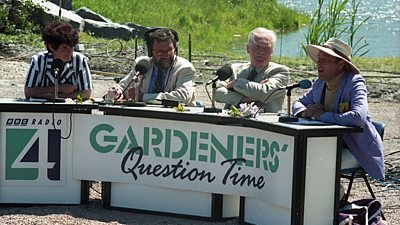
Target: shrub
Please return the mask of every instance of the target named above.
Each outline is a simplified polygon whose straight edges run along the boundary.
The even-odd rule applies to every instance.
[[[18,34],[28,34],[34,32],[39,32],[39,26],[34,23],[34,17],[40,9],[40,7],[36,5],[31,1],[25,1],[11,0],[5,2],[0,5],[0,32],[2,33],[15,35]]]

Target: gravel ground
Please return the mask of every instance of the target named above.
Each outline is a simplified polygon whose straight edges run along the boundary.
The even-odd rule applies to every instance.
[[[392,225],[400,224],[400,156],[399,150],[400,142],[400,131],[399,127],[400,115],[400,95],[398,91],[400,86],[400,75],[379,73],[364,73],[367,80],[369,90],[370,110],[373,119],[383,121],[386,125],[384,141],[387,179],[385,182],[371,180],[374,191],[383,204],[383,208],[387,221]],[[142,214],[103,209],[101,205],[100,184],[96,181],[91,189],[90,205],[66,206],[44,206],[22,207],[0,206],[0,224],[239,224],[237,219],[216,223],[161,216]],[[20,53],[20,57],[0,56],[0,98],[23,98],[24,77],[29,64],[30,54]],[[93,74],[94,90],[93,97],[100,97],[105,93],[109,83],[113,82],[112,77]],[[369,197],[367,189],[357,180],[349,201]],[[207,107],[211,105],[205,91],[204,85],[199,84],[197,89],[198,97]],[[305,77],[300,74],[293,74],[292,79],[294,81]],[[199,69],[200,78],[211,70]],[[299,95],[301,91],[296,90],[292,99]],[[200,62],[199,67],[205,66]],[[95,65],[91,68],[97,69]]]

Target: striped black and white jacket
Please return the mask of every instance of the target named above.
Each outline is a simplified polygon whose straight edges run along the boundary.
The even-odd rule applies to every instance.
[[[86,57],[82,53],[74,52],[72,57],[69,62],[65,63],[63,71],[60,75],[58,83],[63,84],[67,83],[71,84],[78,90],[89,90],[93,89],[93,86],[90,72]],[[32,57],[32,61],[26,77],[25,87],[41,87],[54,86],[54,75],[52,74],[51,67],[53,60],[53,55],[46,51],[37,54]]]

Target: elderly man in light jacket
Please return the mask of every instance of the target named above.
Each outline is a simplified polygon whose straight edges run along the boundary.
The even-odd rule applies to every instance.
[[[228,108],[232,105],[237,106],[241,103],[248,103],[255,102],[258,106],[263,108],[265,112],[277,112],[281,111],[285,96],[285,91],[276,89],[287,86],[289,79],[289,71],[285,66],[271,62],[272,55],[276,40],[276,35],[273,31],[262,28],[256,28],[249,33],[247,48],[250,58],[250,62],[246,63],[235,63],[231,65],[233,71],[233,75],[227,82],[221,81],[215,93],[215,100],[219,102],[226,103],[225,108]]]

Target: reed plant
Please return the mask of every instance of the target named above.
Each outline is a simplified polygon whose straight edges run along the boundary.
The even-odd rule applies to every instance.
[[[358,2],[354,0],[352,0],[351,3],[351,8],[349,12],[347,14],[349,18],[348,38],[348,42],[353,48],[353,56],[363,56],[369,52],[371,50],[367,49],[367,47],[369,45],[366,41],[365,36],[362,36],[357,39],[356,38],[356,34],[359,28],[368,21],[371,17],[372,16],[369,16],[365,18],[360,21],[357,21],[357,14],[359,6],[361,2],[361,1]]]
[[[310,44],[320,45],[326,42],[329,38],[334,37],[343,39],[344,37],[353,49],[353,56],[362,56],[369,52],[367,48],[368,44],[366,41],[364,36],[357,37],[357,31],[363,24],[367,22],[370,17],[357,21],[358,9],[361,0],[331,0],[326,2],[325,0],[318,0],[317,4],[317,8],[312,16],[308,31],[304,35],[306,42],[307,43],[302,45],[304,52],[306,44]]]

